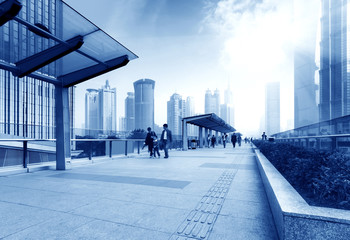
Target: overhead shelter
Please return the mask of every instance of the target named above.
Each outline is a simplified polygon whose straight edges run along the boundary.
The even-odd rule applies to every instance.
[[[183,145],[183,150],[187,150],[188,149],[187,134],[187,124],[190,124],[195,125],[199,127],[199,136],[198,136],[200,144],[199,146],[202,147],[203,136],[202,135],[203,129],[205,129],[205,135],[209,134],[208,133],[208,130],[213,130],[217,132],[225,133],[234,132],[237,130],[234,128],[219,117],[214,113],[210,113],[208,114],[198,115],[194,116],[186,117],[182,119],[182,127],[183,133],[182,131]]]
[[[10,21],[15,21],[20,25],[24,26],[29,30],[29,34],[23,34],[21,41],[31,41],[34,37],[42,41],[47,41],[46,48],[42,49],[34,48],[34,53],[27,51],[24,53],[18,54],[18,58],[4,59],[0,58],[0,68],[12,72],[13,76],[20,78],[27,76],[47,82],[55,85],[55,93],[56,97],[55,101],[56,143],[56,169],[63,170],[66,168],[66,158],[70,158],[70,124],[68,100],[68,88],[82,82],[126,65],[129,61],[137,58],[137,56],[117,41],[61,0],[57,1],[55,23],[55,29],[48,29],[43,23],[30,21],[27,20],[26,14],[20,14],[22,7],[22,3],[16,0],[5,0],[0,3],[0,27]]]

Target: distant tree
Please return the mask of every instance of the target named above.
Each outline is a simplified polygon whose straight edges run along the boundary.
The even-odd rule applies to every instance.
[[[147,133],[144,129],[136,129],[132,131],[131,131],[130,135],[126,138],[133,139],[144,139],[146,137]]]

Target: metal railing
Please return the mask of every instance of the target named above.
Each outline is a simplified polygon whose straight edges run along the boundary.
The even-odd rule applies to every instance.
[[[34,152],[54,154],[56,153],[55,143],[56,139],[0,139],[0,148],[5,149],[5,153],[3,157],[3,163],[1,167],[5,166],[6,156],[7,150],[11,149],[12,150],[22,151],[22,161],[23,168],[27,168],[29,163],[29,151]],[[107,149],[109,150],[108,155],[111,159],[113,155],[113,142],[124,142],[124,153],[126,157],[130,152],[128,146],[129,142],[137,143],[137,153],[140,154],[140,148],[143,145],[144,139],[71,139],[71,144],[75,149],[76,142],[80,142],[89,143],[87,148],[88,152],[88,159],[92,161],[93,154],[94,142],[105,142],[105,150]],[[27,143],[33,143],[33,145],[29,148]],[[14,166],[19,164],[11,164],[7,166]],[[132,147],[132,153],[135,149],[135,146]],[[104,155],[107,156],[107,150]],[[19,156],[18,152],[15,156]],[[108,142],[108,149],[106,146]],[[46,143],[50,142],[50,144]]]
[[[314,148],[318,150],[328,150],[332,151],[337,150],[341,150],[345,152],[349,152],[350,150],[350,134],[332,134],[334,135],[330,135],[308,136],[289,137],[285,138],[275,138],[274,140],[279,142],[283,142],[290,143],[294,145],[301,146],[308,148]]]

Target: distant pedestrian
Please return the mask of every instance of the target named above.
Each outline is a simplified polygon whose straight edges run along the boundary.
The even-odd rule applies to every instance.
[[[215,148],[216,141],[216,137],[213,135],[211,138],[211,143],[213,148]]]
[[[262,139],[263,141],[267,140],[267,136],[264,131],[262,135]]]
[[[153,132],[149,126],[147,129],[148,132],[145,139],[145,145],[149,146],[148,147],[148,151],[150,152],[150,159],[153,155],[153,137],[157,137],[154,131]]]
[[[208,134],[207,139],[208,148],[210,148],[211,138],[210,134]]]
[[[168,152],[168,145],[170,145],[172,141],[172,134],[170,130],[169,131],[168,126],[167,124],[163,124],[163,130],[161,136],[161,143],[163,147],[165,155],[164,159],[169,157]]]
[[[237,138],[237,141],[240,148],[241,146],[242,138],[240,134],[239,134]]]
[[[226,133],[223,135],[222,136],[223,147],[225,148],[226,146],[227,137],[228,137]]]
[[[234,149],[237,141],[237,137],[235,133],[233,133],[231,137],[231,141],[233,146]]]

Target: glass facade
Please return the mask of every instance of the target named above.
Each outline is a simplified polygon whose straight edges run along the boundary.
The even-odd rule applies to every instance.
[[[0,70],[0,108],[2,108],[0,119],[0,134],[11,135],[29,138],[44,139],[55,138],[55,89],[54,85],[34,78],[28,77],[19,78],[13,76],[11,72],[4,70]],[[24,26],[15,21],[10,21],[0,28],[0,59],[5,62],[14,63],[55,45],[55,41],[38,36],[30,31]],[[60,36],[62,28],[60,24],[62,21],[62,16],[59,11],[62,7],[62,2],[58,0],[21,0],[23,6],[18,17],[33,24],[40,23],[47,27],[52,34]],[[73,136],[74,120],[74,107],[75,93],[74,88],[69,88],[69,95],[71,126]],[[53,76],[57,75],[58,64],[54,62],[38,70],[41,73],[49,76]]]
[[[142,129],[146,130],[149,126],[154,130],[154,93],[155,81],[148,79],[142,79],[135,82],[134,81],[135,104],[135,129]]]

